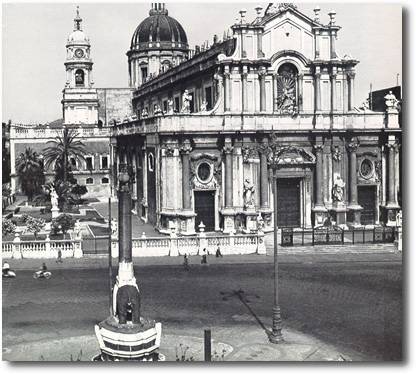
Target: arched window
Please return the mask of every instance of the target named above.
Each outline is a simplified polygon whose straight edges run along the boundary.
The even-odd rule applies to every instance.
[[[297,80],[298,72],[295,66],[289,63],[285,63],[278,68],[277,84],[277,107],[281,114],[293,114],[297,112]]]
[[[91,185],[94,184],[94,179],[90,177],[86,179],[86,183],[87,185]]]
[[[105,177],[104,176],[101,180],[101,183],[104,184],[108,184],[109,182],[109,178]]]
[[[84,86],[84,82],[85,74],[83,70],[81,69],[77,69],[75,73],[75,83],[77,87],[82,87]]]

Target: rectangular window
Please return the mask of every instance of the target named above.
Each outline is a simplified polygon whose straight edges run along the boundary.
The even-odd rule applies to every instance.
[[[191,97],[189,106],[190,108],[190,112],[193,113],[194,111],[194,92],[190,92],[189,95]]]
[[[176,112],[180,112],[180,102],[179,97],[175,97],[174,102],[174,111]]]
[[[147,67],[142,67],[141,70],[142,81],[144,82],[146,80],[148,73]]]
[[[101,169],[108,169],[108,156],[101,156]]]
[[[86,169],[89,170],[93,170],[93,157],[91,156],[87,156],[85,157],[86,165]]]
[[[212,87],[210,86],[205,88],[205,100],[207,104],[206,110],[211,110],[212,108],[212,101],[213,103],[212,96]]]
[[[167,113],[168,109],[168,104],[167,100],[164,100],[163,103],[163,112],[166,113]]]

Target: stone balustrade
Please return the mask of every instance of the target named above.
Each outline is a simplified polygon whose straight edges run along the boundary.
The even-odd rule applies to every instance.
[[[203,129],[207,132],[233,131],[236,129],[251,132],[261,131],[296,130],[308,131],[318,129],[335,129],[339,130],[356,129],[379,129],[389,128],[389,125],[385,118],[385,114],[381,112],[355,113],[349,113],[331,114],[327,113],[318,114],[308,113],[301,113],[296,116],[281,115],[276,113],[266,114],[245,113],[243,117],[241,114],[227,114],[215,115],[207,113],[203,113],[183,114],[177,113],[170,115],[152,117],[120,124],[113,128],[113,136],[150,133],[159,132],[197,132]]]
[[[63,130],[61,127],[60,129],[50,128],[46,126],[44,127],[34,127],[18,126],[14,125],[16,126],[11,126],[10,134],[10,138],[26,139],[30,139],[34,138],[39,139],[54,139],[57,135],[62,135]],[[82,127],[70,126],[74,129],[79,132],[79,137],[109,137],[111,132],[109,127],[100,128],[96,127]]]
[[[2,241],[2,258],[9,258],[19,259],[24,258],[58,258],[58,250],[61,250],[62,258],[75,257],[82,257],[82,245],[80,240],[52,240],[48,239],[44,240],[22,241],[18,238],[13,241]]]
[[[264,236],[263,232],[256,234],[207,236],[203,235],[184,237],[178,237],[174,235],[167,237],[148,237],[144,236],[132,239],[132,253],[133,257],[167,256],[182,256],[186,253],[190,255],[200,255],[205,247],[209,254],[215,254],[219,245],[222,255],[241,254],[266,254]],[[22,241],[18,238],[13,241],[8,241],[2,242],[2,252],[3,258],[57,258],[59,248],[61,250],[63,258],[72,257],[82,257],[82,240],[52,240]],[[118,258],[118,243],[116,239],[112,240],[112,257]]]

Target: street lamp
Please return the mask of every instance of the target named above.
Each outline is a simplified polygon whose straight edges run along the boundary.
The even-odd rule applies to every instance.
[[[279,303],[278,284],[278,241],[277,236],[278,232],[277,219],[278,208],[277,195],[277,179],[278,159],[279,155],[274,149],[270,154],[269,160],[273,170],[273,185],[274,207],[274,297],[272,327],[272,331],[269,335],[269,341],[275,344],[283,342],[281,312]]]

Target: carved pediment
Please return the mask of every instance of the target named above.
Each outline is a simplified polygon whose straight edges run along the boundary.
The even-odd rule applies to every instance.
[[[302,148],[290,146],[275,148],[270,152],[268,156],[268,160],[269,164],[294,165],[304,165],[313,164],[316,162],[316,158],[311,152],[307,151]]]

